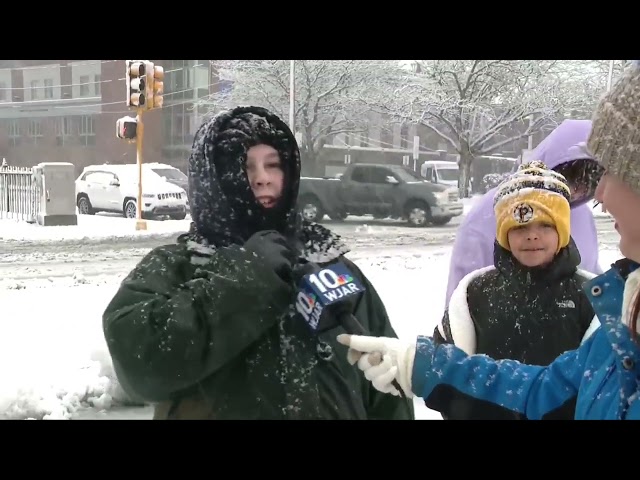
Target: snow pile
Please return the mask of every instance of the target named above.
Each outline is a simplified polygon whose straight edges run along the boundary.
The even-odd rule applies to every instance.
[[[70,287],[80,285],[101,285],[110,284],[117,280],[119,281],[125,278],[127,272],[115,275],[102,275],[98,274],[87,277],[81,272],[75,272],[69,276],[65,276],[57,277],[53,276],[41,278],[18,279],[6,278],[0,278],[0,290],[5,289],[19,290],[24,289],[37,289],[66,286]]]
[[[135,230],[136,220],[124,218],[120,216],[96,215],[77,215],[78,225],[64,226],[43,226],[22,221],[9,219],[0,219],[0,240],[9,241],[36,241],[40,243],[57,243],[65,241],[77,241],[81,240],[88,243],[110,239],[135,239],[141,237],[175,238],[179,234],[188,231],[191,220],[189,216],[184,220],[147,220],[147,230]]]
[[[73,287],[57,286],[41,289],[0,290],[0,303],[3,307],[0,321],[0,417],[11,419],[27,418],[46,419],[69,419],[81,407],[92,407],[98,410],[108,409],[115,403],[126,399],[117,384],[102,332],[101,313],[115,291],[116,285],[99,287],[77,284]]]
[[[56,375],[49,372],[45,375],[40,371],[22,369],[10,375],[3,377],[3,382],[0,388],[0,411],[5,419],[70,419],[79,408],[88,405],[100,410],[109,409],[112,404],[112,397],[109,393],[109,379],[98,375],[99,365],[95,364],[77,369],[72,367],[65,370],[67,375]],[[21,375],[28,375],[28,384]]]
[[[369,234],[373,234],[376,232],[375,231],[372,227],[367,224],[364,224],[356,226],[355,231],[355,232],[360,234],[364,233]]]

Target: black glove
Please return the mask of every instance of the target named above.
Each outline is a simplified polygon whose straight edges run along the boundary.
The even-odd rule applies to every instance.
[[[281,278],[288,283],[292,283],[292,278],[293,266],[296,262],[297,255],[293,248],[289,245],[284,237],[278,232],[274,230],[267,230],[258,232],[251,236],[244,245],[246,249],[253,252],[270,268]]]
[[[317,265],[304,260],[300,261],[301,262],[296,263],[293,269],[293,278],[295,285],[299,284],[303,277],[309,274],[316,272],[319,268]]]

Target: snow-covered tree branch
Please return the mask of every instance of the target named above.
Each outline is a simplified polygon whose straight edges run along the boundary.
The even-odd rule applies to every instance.
[[[362,98],[363,104],[400,122],[422,124],[437,135],[460,155],[461,171],[461,194],[466,196],[472,161],[475,157],[494,153],[503,147],[555,124],[569,111],[584,114],[592,109],[606,82],[601,61],[566,61],[438,60],[434,61],[416,61],[414,71],[399,69],[393,74],[379,78]]]
[[[346,60],[342,61],[326,60],[295,60],[295,130],[302,135],[301,147],[304,163],[309,171],[313,171],[323,146],[331,136],[341,133],[366,133],[368,108],[358,101],[380,71],[386,68],[387,62]],[[239,61],[212,61],[220,79],[231,82],[232,86],[229,90],[213,95],[208,101],[216,110],[242,104],[255,104],[271,109],[287,121],[289,117],[290,81],[290,60],[243,60]]]

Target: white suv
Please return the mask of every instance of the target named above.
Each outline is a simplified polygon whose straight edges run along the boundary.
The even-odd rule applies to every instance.
[[[76,198],[79,213],[92,215],[97,211],[118,212],[129,218],[136,218],[137,214],[138,179],[138,168],[136,164],[127,164],[123,165],[94,165],[86,167],[76,181]],[[143,163],[142,181],[143,188],[142,197],[143,202],[142,211],[143,218],[153,218],[159,216],[167,216],[172,219],[181,220],[185,218],[188,210],[188,202],[187,195],[184,189],[163,179],[148,166]]]

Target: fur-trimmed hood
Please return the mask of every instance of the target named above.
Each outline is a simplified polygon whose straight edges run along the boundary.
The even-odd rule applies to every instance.
[[[293,238],[300,227],[300,219],[296,209],[300,172],[300,154],[294,135],[286,124],[274,114],[261,107],[238,107],[219,114],[203,124],[195,134],[188,167],[189,197],[194,229],[212,245],[219,247],[234,244],[242,244],[255,232],[267,228],[267,214],[253,194],[246,173],[246,152],[253,146],[263,143],[271,146],[278,151],[285,177],[282,202],[283,216],[281,228],[283,235]]]
[[[189,233],[180,237],[181,241],[189,242],[190,250],[206,253],[217,248],[234,244],[244,244],[252,234],[260,230],[276,228],[299,249],[301,257],[317,263],[330,261],[349,251],[340,237],[320,225],[304,221],[297,209],[297,203],[301,166],[301,157],[295,137],[285,122],[264,107],[240,106],[221,113],[203,124],[196,132],[189,161],[189,199],[193,221]],[[279,152],[284,174],[284,187],[281,210],[282,215],[275,226],[255,197],[249,184],[245,168],[247,151],[253,146],[263,143],[271,146]]]

